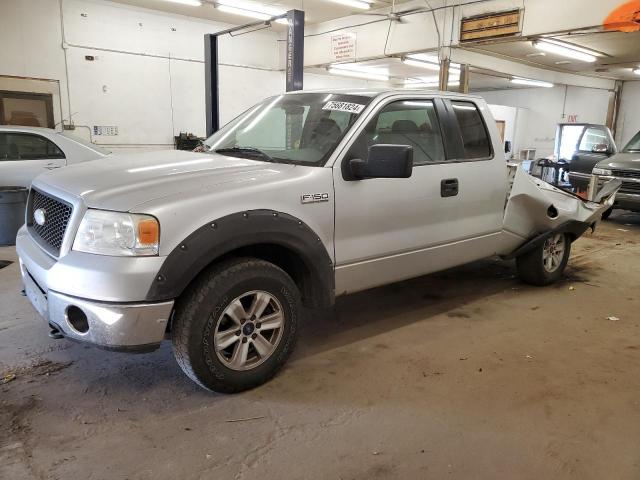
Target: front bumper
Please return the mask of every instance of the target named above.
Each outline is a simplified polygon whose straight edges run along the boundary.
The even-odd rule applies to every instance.
[[[18,235],[16,244],[19,257],[21,274],[27,297],[46,323],[68,338],[93,344],[106,349],[130,351],[149,351],[157,347],[163,339],[174,304],[173,300],[161,302],[145,302],[140,300],[159,269],[158,257],[132,258],[105,257],[86,260],[85,253],[74,259],[70,253],[56,261],[44,252],[31,238],[23,227]],[[124,260],[132,260],[141,267],[138,272],[130,266],[126,268],[119,264]],[[84,316],[82,328],[78,328],[77,315]],[[113,264],[110,271],[106,268],[109,262]]]

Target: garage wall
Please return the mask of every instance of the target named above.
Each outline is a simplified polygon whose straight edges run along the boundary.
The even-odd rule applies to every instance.
[[[113,150],[172,148],[174,135],[186,130],[202,137],[205,133],[204,88],[204,34],[224,29],[228,25],[95,0],[20,0],[0,0],[2,4],[0,18],[0,75],[43,78],[58,81],[60,91],[56,121],[72,119],[79,134],[87,138],[94,125],[118,127],[118,136],[93,136],[93,140]],[[284,73],[278,70],[279,64],[278,35],[270,30],[236,37],[222,37],[220,44],[220,81],[221,121],[224,123],[267,95],[284,91]],[[62,39],[66,46],[66,66]],[[92,62],[84,56],[93,56]]]
[[[523,149],[536,148],[536,157],[544,157],[553,154],[556,127],[557,123],[569,121],[569,115],[575,115],[575,122],[605,123],[610,94],[608,90],[566,86],[558,86],[551,88],[516,89],[495,91],[477,92],[490,104],[510,106],[518,108],[518,117],[515,128],[514,139],[514,154]]]
[[[623,88],[620,105],[620,109],[618,117],[618,125],[616,135],[616,143],[620,149],[640,130],[640,110],[638,107],[640,104],[640,81],[628,81],[623,83]]]

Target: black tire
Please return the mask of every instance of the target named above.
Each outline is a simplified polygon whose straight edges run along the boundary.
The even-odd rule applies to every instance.
[[[602,220],[606,220],[609,218],[613,211],[613,207],[612,207],[603,212],[601,219],[602,217]]]
[[[172,340],[174,356],[185,374],[205,389],[223,393],[234,393],[250,389],[265,383],[277,373],[287,360],[294,348],[298,331],[298,320],[301,310],[300,293],[288,274],[275,265],[262,260],[250,258],[229,259],[204,271],[184,293],[177,302],[172,327]],[[220,322],[230,320],[224,316],[229,306],[243,295],[249,295],[255,291],[265,292],[276,299],[284,320],[281,334],[275,343],[275,348],[263,362],[246,370],[234,370],[219,357],[214,344],[214,336]],[[242,325],[238,330],[245,344],[245,333]],[[258,351],[255,347],[246,347],[255,349],[251,353],[259,359]]]
[[[551,272],[544,266],[544,250],[547,243],[545,242],[534,249],[516,258],[516,262],[518,277],[526,283],[537,286],[544,286],[552,284],[558,281],[562,276],[570,255],[571,243],[570,235],[566,234],[560,234],[564,243],[564,251],[561,259]]]

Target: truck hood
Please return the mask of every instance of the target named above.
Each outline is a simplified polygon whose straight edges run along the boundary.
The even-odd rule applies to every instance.
[[[601,161],[597,164],[598,168],[625,170],[636,170],[640,171],[640,152],[628,153],[621,152],[605,160]]]
[[[122,211],[132,210],[137,205],[163,197],[212,187],[223,184],[234,183],[252,184],[265,182],[278,177],[296,166],[285,164],[278,164],[213,154],[169,150],[138,154],[109,156],[95,161],[86,162],[41,174],[33,183],[36,187],[47,190],[47,186],[51,186],[81,198],[88,207]]]

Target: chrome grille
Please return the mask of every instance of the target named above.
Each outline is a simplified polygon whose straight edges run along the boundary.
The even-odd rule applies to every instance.
[[[623,181],[622,185],[619,191],[621,193],[623,193],[640,194],[640,182],[627,182]]]
[[[59,256],[60,250],[65,232],[73,210],[69,204],[32,188],[30,195],[28,211],[27,225],[32,234],[44,248],[54,255]],[[43,210],[45,219],[43,225],[39,225],[35,220],[34,213],[39,209]]]
[[[640,179],[640,171],[626,170],[612,170],[612,175],[616,177],[623,178],[636,178]]]

